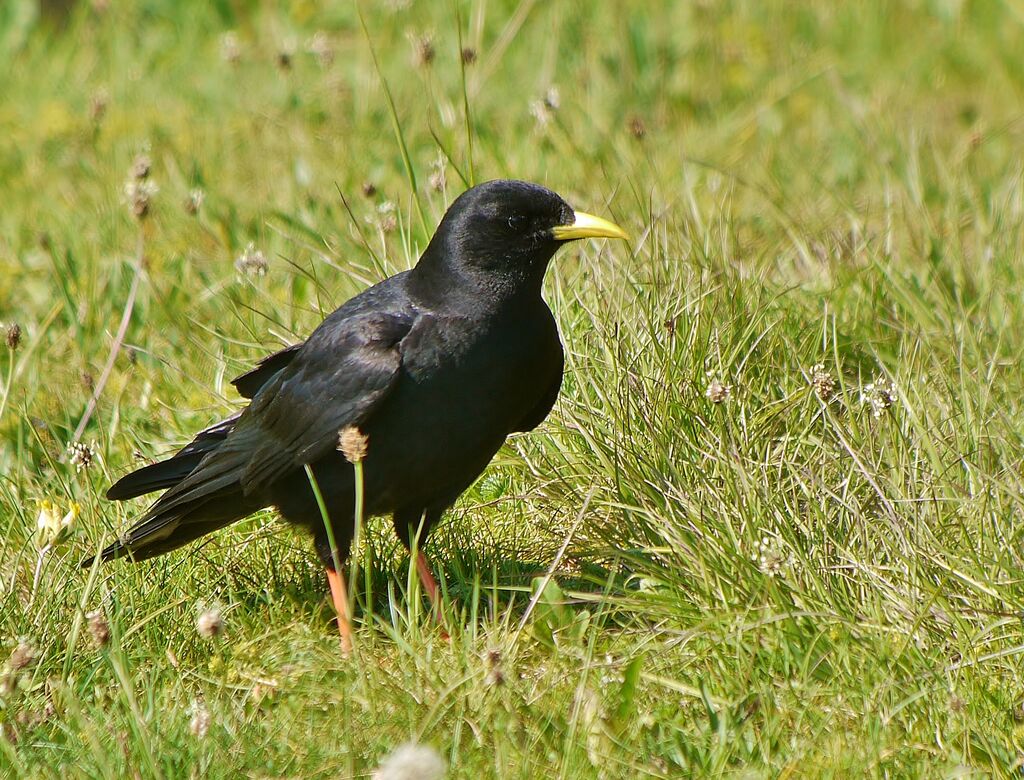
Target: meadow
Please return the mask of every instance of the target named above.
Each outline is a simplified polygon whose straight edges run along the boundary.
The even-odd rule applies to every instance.
[[[65,13],[14,0],[0,6],[0,777],[367,777],[392,750],[409,741],[437,750],[453,778],[1011,777],[1024,766],[1024,371],[1024,57],[1024,7],[1016,0],[617,2],[498,0],[314,2],[80,2]],[[81,570],[77,563],[130,524],[146,503],[111,504],[102,495],[114,478],[173,449],[240,403],[228,381],[269,352],[300,339],[351,294],[414,263],[448,204],[470,184],[502,176],[537,181],[630,231],[632,242],[579,242],[555,258],[545,288],[567,351],[566,381],[552,415],[534,432],[513,437],[426,544],[445,586],[445,635],[435,624],[387,519],[373,519],[361,549],[355,652],[341,656],[324,576],[307,540],[266,511],[168,557]]]

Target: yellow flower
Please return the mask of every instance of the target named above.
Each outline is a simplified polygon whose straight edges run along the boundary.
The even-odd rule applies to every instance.
[[[37,519],[37,531],[40,538],[41,546],[54,546],[65,540],[70,534],[73,525],[81,510],[80,505],[74,501],[67,512],[62,517],[56,504],[45,498],[40,504],[40,509]]]

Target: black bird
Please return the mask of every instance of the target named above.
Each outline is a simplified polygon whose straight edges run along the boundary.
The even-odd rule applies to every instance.
[[[329,315],[306,341],[273,354],[231,383],[251,402],[245,409],[207,428],[173,457],[126,475],[108,489],[107,498],[120,501],[158,490],[166,490],[136,525],[82,566],[126,556],[138,561],[167,552],[270,505],[288,521],[308,529],[327,572],[345,646],[350,642],[344,578],[334,562],[346,560],[354,529],[355,469],[339,450],[339,432],[354,429],[365,438],[364,489],[366,515],[392,513],[395,531],[407,548],[418,533],[420,545],[446,508],[477,478],[511,432],[533,430],[552,409],[563,378],[563,353],[555,321],[541,294],[545,269],[561,244],[586,237],[627,238],[623,230],[611,222],[574,210],[554,192],[535,184],[500,179],[468,189],[452,204],[415,267],[386,279],[353,298]],[[419,576],[436,607],[437,587],[422,552],[416,560]],[[333,551],[307,469],[321,492],[337,546]]]

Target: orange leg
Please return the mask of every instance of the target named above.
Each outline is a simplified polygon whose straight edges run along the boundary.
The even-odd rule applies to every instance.
[[[417,553],[416,562],[416,568],[422,584],[427,594],[433,608],[434,617],[437,623],[442,626],[442,631],[447,639],[447,632],[444,632],[441,605],[441,596],[440,589],[431,571],[430,566],[423,552],[421,551]]]
[[[352,651],[352,634],[348,604],[348,595],[344,575],[329,568],[327,568],[327,576],[330,587],[333,603],[337,613],[337,621],[340,637],[342,652],[346,656]]]

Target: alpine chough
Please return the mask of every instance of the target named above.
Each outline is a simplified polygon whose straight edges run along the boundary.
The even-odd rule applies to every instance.
[[[101,562],[121,557],[140,561],[172,550],[271,505],[288,521],[309,530],[328,577],[344,645],[351,643],[344,576],[334,562],[346,560],[354,531],[355,468],[339,449],[339,433],[347,432],[366,448],[362,462],[365,514],[392,514],[395,531],[408,549],[416,536],[421,544],[442,514],[481,473],[510,433],[535,429],[555,403],[563,376],[563,352],[554,317],[542,297],[542,283],[549,261],[565,242],[591,237],[627,238],[623,230],[610,222],[572,209],[559,195],[537,184],[499,179],[473,187],[455,199],[414,268],[383,280],[345,303],[326,318],[305,341],[272,354],[232,383],[250,403],[243,410],[205,429],[174,456],[121,477],[106,493],[109,499],[122,500],[164,490],[137,524],[97,555]],[[421,552],[415,563],[424,586],[436,607],[439,589]],[[313,486],[319,488],[337,547],[333,551]]]

